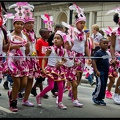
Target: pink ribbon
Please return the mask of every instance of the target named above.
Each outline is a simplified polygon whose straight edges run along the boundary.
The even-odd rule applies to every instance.
[[[63,57],[64,55],[64,49],[61,45],[60,47],[54,45],[53,48],[54,46],[55,51],[58,56]]]
[[[77,34],[77,36],[80,42],[81,41],[84,39],[84,32],[79,33],[81,34]]]

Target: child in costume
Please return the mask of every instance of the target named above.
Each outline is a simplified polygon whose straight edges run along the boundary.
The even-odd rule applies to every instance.
[[[30,94],[32,87],[34,78],[39,77],[40,75],[40,69],[41,69],[39,65],[38,58],[34,57],[38,54],[37,53],[35,48],[36,44],[36,38],[35,33],[33,29],[34,29],[34,19],[32,11],[33,11],[34,7],[35,6],[31,5],[27,4],[25,10],[25,23],[23,31],[25,33],[28,38],[28,42],[30,46],[30,51],[27,58],[27,63],[29,67],[29,73],[27,85],[25,89],[24,99],[22,101],[22,105],[33,107],[35,105],[29,101],[28,102],[28,98]]]
[[[76,52],[76,57],[75,55],[77,63],[76,69],[77,71],[77,86],[80,84],[83,72],[84,70],[85,60],[84,56],[86,51],[86,55],[90,58],[90,54],[89,51],[87,42],[87,38],[85,33],[83,29],[85,25],[86,21],[86,18],[84,14],[84,10],[80,8],[80,7],[75,4],[72,5],[68,7],[70,8],[68,9],[72,10],[76,10],[77,13],[75,17],[75,21],[76,27],[79,32],[80,33],[76,33],[75,35],[74,44],[72,48],[72,50]],[[90,60],[92,59],[90,59],[88,59]]]
[[[106,97],[106,98],[111,99],[112,99],[113,95],[111,91],[111,89],[114,83],[115,83],[115,79],[118,77],[117,66],[115,64],[111,64],[111,60],[112,60],[110,51],[111,41],[110,43],[111,39],[111,34],[112,32],[115,28],[112,29],[109,25],[108,28],[109,29],[103,29],[103,30],[106,34],[109,41],[109,44],[107,52],[108,52],[109,58],[109,62],[110,66],[109,64],[109,70],[108,74],[109,82],[105,93]]]
[[[73,50],[72,52],[72,48],[74,44],[74,35],[75,37],[74,33],[75,29],[74,31],[75,28],[69,25],[64,22],[63,21],[63,25],[66,27],[68,27],[68,30],[67,39],[64,40],[64,47],[66,50],[65,57],[67,61],[64,63],[66,74],[66,80],[70,82],[72,87],[72,88],[71,92],[72,90],[73,100],[72,98],[73,102],[73,106],[77,107],[81,107],[84,105],[78,101],[77,84],[77,74],[75,64],[76,66],[75,58],[75,54],[76,54]],[[79,34],[79,30],[78,32],[76,28],[76,30]]]
[[[41,99],[43,96],[45,94],[51,90],[53,89],[54,85],[54,81],[57,81],[58,89],[58,108],[66,110],[68,108],[62,103],[63,93],[64,80],[66,79],[65,74],[64,64],[66,60],[64,59],[65,51],[63,48],[64,40],[65,38],[66,40],[66,34],[61,31],[57,31],[55,34],[54,39],[54,46],[49,46],[47,49],[45,56],[42,61],[42,69],[43,75],[41,76],[49,78],[48,79],[48,85],[41,93],[36,96],[36,99],[38,106],[41,106]],[[48,60],[47,66],[45,68],[44,66],[47,60]]]
[[[4,18],[2,14],[2,9],[6,10],[4,11],[7,12],[7,11],[4,5],[4,2],[1,2],[0,5],[0,82],[1,82],[3,78],[3,73],[4,75],[3,70],[4,66],[3,68],[4,53],[6,53],[8,50],[9,46],[9,42],[7,36],[7,32],[4,26]],[[1,92],[0,95],[1,97]]]
[[[10,6],[9,8],[15,8],[16,13],[15,14],[13,21],[13,24],[14,28],[13,32],[8,34],[8,35],[10,42],[10,46],[8,60],[8,74],[10,74],[12,78],[13,82],[13,86],[11,91],[10,89],[8,92],[9,102],[10,110],[14,112],[16,112],[18,111],[17,102],[17,98],[18,92],[19,92],[24,88],[26,87],[27,83],[27,78],[29,74],[29,68],[26,59],[26,55],[28,55],[30,50],[29,48],[29,44],[27,42],[27,36],[22,32],[24,25],[25,21],[24,21],[25,16],[24,11],[25,10],[23,6],[27,5],[27,3],[25,2],[17,2],[17,3]]]
[[[115,13],[113,17],[113,20],[118,26],[116,29],[112,30],[111,35],[111,45],[110,49],[112,60],[111,59],[111,64],[114,64],[117,68],[119,75],[118,73],[118,78],[116,84],[115,91],[113,95],[113,100],[115,104],[120,104],[120,7],[116,7],[118,8],[115,8],[107,12],[107,14],[115,12],[113,13]]]

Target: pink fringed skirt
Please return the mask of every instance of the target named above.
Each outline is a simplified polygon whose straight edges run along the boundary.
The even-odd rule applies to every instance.
[[[35,57],[31,58],[28,56],[26,60],[29,68],[29,77],[31,78],[35,77],[36,78],[40,77],[41,69],[39,63],[39,62]]]
[[[66,80],[65,71],[65,66],[58,67],[54,66],[49,66],[48,64],[45,68],[46,74],[42,73],[41,74],[42,77],[49,77],[53,79],[55,81],[59,81]]]
[[[84,70],[85,62],[85,58],[82,58],[85,56],[81,53],[77,53],[76,51],[76,56],[75,60],[78,64],[79,63],[81,64],[77,66],[76,67],[77,72],[83,72]]]
[[[17,56],[18,57],[9,57],[8,62],[8,74],[12,75],[10,76],[19,77],[28,76],[29,74],[29,68],[27,63],[26,58]],[[12,53],[8,53],[11,55],[9,56],[14,56],[16,55]]]
[[[73,67],[65,67],[65,74],[66,72],[65,76],[66,74],[66,79],[71,82],[77,80],[77,74],[76,69],[73,65]]]

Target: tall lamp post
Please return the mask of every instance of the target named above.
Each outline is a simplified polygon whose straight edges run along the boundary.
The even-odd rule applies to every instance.
[[[73,10],[70,10],[69,20],[69,24],[72,25],[72,18]],[[71,3],[68,5],[71,6],[73,4]]]

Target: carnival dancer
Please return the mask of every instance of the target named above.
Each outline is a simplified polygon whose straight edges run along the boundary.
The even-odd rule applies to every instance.
[[[110,46],[111,55],[112,59],[111,64],[113,64],[117,66],[118,74],[119,72],[118,78],[116,84],[115,91],[113,96],[113,100],[115,104],[120,104],[120,7],[116,7],[118,8],[115,8],[107,12],[107,14],[114,12],[115,13],[113,17],[113,20],[118,26],[116,29],[111,32],[111,48]]]
[[[77,74],[76,67],[75,67],[77,64],[75,60],[75,53],[76,55],[75,51],[72,51],[72,48],[74,44],[74,40],[75,32],[77,33],[78,32],[79,34],[79,31],[75,28],[64,22],[62,22],[63,25],[68,28],[68,33],[66,39],[64,41],[64,47],[66,50],[65,55],[65,59],[68,60],[64,63],[66,74],[66,80],[70,82],[72,87],[71,91],[72,91],[73,96],[72,100],[73,102],[73,106],[77,107],[81,107],[84,105],[78,101],[78,97],[77,86]]]
[[[3,9],[7,14],[7,11],[5,7],[4,2],[1,2],[0,5],[0,81],[2,81],[3,77],[3,67],[1,66],[3,66],[4,52],[7,52],[9,47],[9,42],[7,36],[7,32],[4,26],[4,19],[2,14],[3,10],[2,12]],[[1,92],[0,95],[1,97]]]
[[[48,15],[49,14],[42,14],[41,17],[42,18],[44,23],[47,24],[47,28],[41,28],[39,31],[39,36],[40,34],[41,38],[37,39],[36,45],[36,49],[38,56],[43,57],[44,57],[46,50],[47,45],[48,47],[48,41],[47,43],[49,36],[50,38],[50,32],[52,29],[52,24],[50,23],[53,23],[53,17]],[[43,81],[45,81],[45,78],[44,78],[40,76],[38,77],[36,77],[35,80],[36,80],[32,88],[31,93],[32,94],[35,96],[37,95],[36,88],[38,85],[40,89],[41,92],[43,89]],[[44,58],[39,58],[39,64],[41,68],[42,66],[42,59]],[[43,98],[48,99],[49,97],[46,93],[43,97]]]
[[[34,29],[34,19],[32,11],[33,11],[34,7],[33,5],[27,4],[25,8],[25,12],[24,10],[25,16],[25,22],[23,31],[26,35],[28,38],[28,42],[30,46],[30,51],[27,58],[27,63],[29,67],[29,74],[26,89],[25,87],[24,99],[22,101],[22,105],[29,106],[29,107],[33,107],[35,105],[29,101],[28,100],[32,87],[34,78],[36,78],[40,76],[40,69],[41,69],[39,65],[38,58],[35,57],[37,54],[35,47],[36,45],[36,37],[33,27]]]
[[[109,44],[107,52],[108,52],[109,58],[109,62],[110,66],[109,64],[109,70],[108,75],[109,81],[105,94],[106,94],[106,98],[111,99],[112,99],[113,95],[111,91],[111,89],[114,83],[115,83],[115,79],[118,77],[117,66],[115,64],[111,64],[111,60],[112,60],[110,51],[111,41],[110,43],[111,39],[111,34],[114,29],[115,29],[117,28],[112,28],[109,26],[108,25],[108,29],[104,29],[102,30],[106,33],[107,37],[108,41],[109,39]]]
[[[55,34],[54,39],[54,46],[49,46],[47,49],[45,56],[42,61],[42,65],[43,77],[47,77],[48,79],[48,85],[41,93],[36,96],[36,99],[38,106],[41,106],[41,99],[44,95],[45,94],[51,90],[53,89],[54,85],[54,81],[57,81],[58,89],[58,108],[66,110],[68,108],[62,103],[63,93],[64,80],[66,79],[65,76],[65,72],[64,65],[63,65],[66,61],[64,57],[65,51],[63,48],[64,40],[65,38],[66,40],[66,34],[61,31],[57,31]],[[47,66],[45,68],[44,66],[47,60],[48,60]]]
[[[10,74],[12,78],[13,82],[13,86],[11,91],[8,91],[9,103],[10,109],[11,111],[16,112],[18,111],[17,102],[17,98],[18,92],[22,90],[22,89],[26,87],[27,83],[27,78],[29,74],[29,68],[26,59],[26,55],[28,55],[29,51],[29,44],[27,42],[27,36],[22,32],[24,25],[25,21],[24,21],[25,16],[24,11],[25,10],[23,6],[24,5],[28,3],[23,2],[17,2],[17,3],[10,6],[9,9],[14,8],[16,12],[14,16],[13,23],[14,28],[13,32],[8,35],[8,36],[10,40],[10,44],[8,66],[8,74]]]
[[[88,56],[89,60],[91,60],[90,57],[89,49],[88,48],[86,35],[83,29],[85,25],[86,21],[86,18],[84,14],[84,10],[80,8],[80,7],[75,4],[72,5],[68,8],[71,10],[76,10],[77,13],[75,17],[75,21],[76,27],[80,33],[79,34],[77,33],[74,40],[74,44],[72,48],[72,50],[76,52],[76,61],[80,64],[78,64],[76,69],[77,71],[77,86],[80,84],[83,71],[84,71],[85,60],[84,56],[86,51],[86,55]]]

